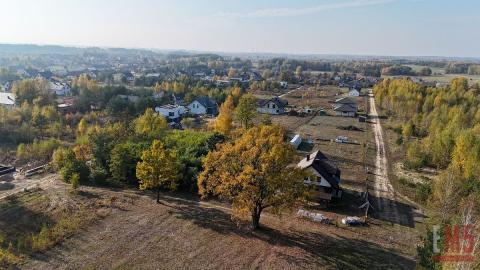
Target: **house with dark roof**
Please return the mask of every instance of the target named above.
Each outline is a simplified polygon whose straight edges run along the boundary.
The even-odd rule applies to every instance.
[[[305,179],[304,178],[304,183],[313,187],[315,198],[322,201],[330,201],[334,198],[341,198],[342,194],[342,190],[340,184],[341,179],[340,176],[341,173],[337,166],[332,162],[319,150],[307,155],[307,156],[299,162],[297,166],[303,169],[307,169],[311,176]]]
[[[342,97],[344,98],[337,99],[334,104],[333,109],[334,110],[336,115],[339,116],[351,117],[355,117],[357,112],[358,112],[358,106],[357,102],[353,99],[349,97]]]
[[[202,96],[198,97],[188,105],[188,110],[189,108],[190,113],[197,115],[217,115],[218,113],[218,105],[217,103],[206,96]]]
[[[258,100],[257,105],[257,110],[259,113],[276,115],[280,114],[284,114],[286,106],[288,105],[288,101],[282,99],[278,97],[275,97],[271,99]]]

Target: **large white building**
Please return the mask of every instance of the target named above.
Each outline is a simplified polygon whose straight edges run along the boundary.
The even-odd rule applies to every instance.
[[[185,107],[177,105],[173,105],[169,104],[168,105],[158,106],[154,110],[161,115],[165,116],[168,120],[177,122],[179,121],[181,116],[186,113],[186,111]]]

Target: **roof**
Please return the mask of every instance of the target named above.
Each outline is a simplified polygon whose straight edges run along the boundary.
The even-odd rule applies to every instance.
[[[357,112],[357,108],[356,106],[352,106],[352,104],[341,104],[334,107],[334,111],[349,112]]]
[[[286,106],[287,104],[288,106],[288,101],[280,98],[278,97],[273,97],[275,98],[267,99],[262,99],[258,101],[258,106],[262,107],[269,103],[269,102],[273,102],[275,104],[279,107],[281,108]]]
[[[309,156],[305,158],[300,161],[297,166],[303,169],[311,167],[315,170],[334,188],[339,189],[340,177],[340,171],[336,165],[332,162],[319,150],[318,150],[308,155]]]
[[[200,103],[200,104],[206,108],[214,107],[214,108],[218,106],[216,102],[212,101],[211,99],[206,96],[199,96],[193,101],[196,101]]]
[[[168,105],[157,106],[156,109],[165,109],[169,110],[180,109],[180,106],[178,105],[166,104]]]
[[[15,95],[12,93],[0,92],[0,104],[5,105],[12,105],[12,107],[15,103]]]
[[[335,103],[344,104],[355,104],[356,106],[357,102],[353,99],[348,97],[345,97],[335,100]]]

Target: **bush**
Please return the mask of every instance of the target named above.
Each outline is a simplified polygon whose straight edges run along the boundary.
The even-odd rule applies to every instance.
[[[424,202],[429,198],[432,193],[432,188],[430,183],[421,183],[417,185],[416,190],[416,197],[419,201]]]
[[[60,142],[55,139],[50,139],[44,140],[39,141],[35,140],[32,144],[20,144],[17,148],[17,158],[21,160],[38,160],[47,161],[51,158],[54,151],[60,146]]]
[[[65,182],[70,182],[74,174],[78,174],[79,176],[79,180],[80,182],[84,182],[88,181],[90,173],[90,171],[88,167],[85,163],[85,162],[78,160],[74,160],[70,161],[60,170],[60,174]]]
[[[78,189],[78,188],[80,185],[80,175],[78,173],[74,173],[71,177],[70,181],[71,183],[73,191],[74,190]]]

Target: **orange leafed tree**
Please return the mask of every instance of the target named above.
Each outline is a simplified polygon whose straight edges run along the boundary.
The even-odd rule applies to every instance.
[[[243,218],[250,215],[252,219],[252,225],[254,229],[259,228],[261,214],[264,209],[271,208],[276,211],[280,211],[282,207],[294,203],[305,195],[303,180],[305,172],[293,165],[295,150],[284,141],[284,131],[278,126],[271,126],[263,125],[258,127],[254,127],[245,132],[242,137],[233,142],[220,145],[217,150],[211,152],[204,158],[204,170],[198,178],[199,193],[204,197],[211,195],[233,200],[233,216]]]

